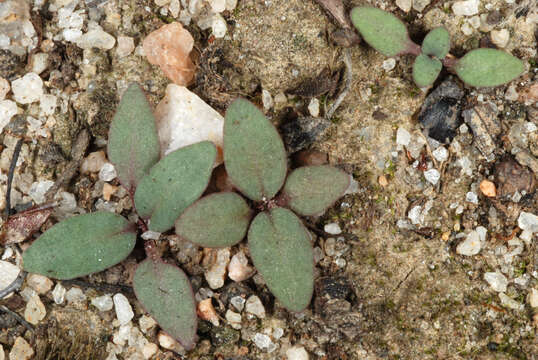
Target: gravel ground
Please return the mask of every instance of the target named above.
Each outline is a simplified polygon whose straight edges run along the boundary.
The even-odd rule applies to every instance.
[[[19,212],[35,204],[57,203],[39,230],[24,241],[1,246],[0,290],[5,289],[20,273],[23,250],[44,231],[68,216],[99,210],[132,215],[132,204],[105,155],[109,125],[120,97],[130,81],[140,82],[154,107],[163,99],[169,80],[161,68],[148,62],[141,43],[152,32],[171,22],[181,22],[195,40],[191,57],[197,68],[190,89],[221,115],[232,99],[242,95],[264,108],[265,113],[282,130],[290,149],[306,148],[301,157],[316,156],[352,174],[354,181],[347,194],[323,215],[306,219],[313,236],[316,265],[316,284],[312,304],[301,314],[290,313],[280,306],[256,272],[238,283],[227,275],[226,267],[242,264],[249,251],[244,242],[229,249],[203,249],[165,233],[160,239],[160,249],[190,276],[199,306],[199,342],[190,353],[159,329],[133,296],[131,281],[136,264],[145,257],[139,247],[122,263],[103,272],[76,280],[58,281],[30,273],[16,291],[0,300],[0,359],[278,359],[538,359],[538,265],[537,246],[538,98],[537,65],[538,9],[534,1],[494,0],[440,1],[419,0],[373,1],[369,4],[392,12],[407,23],[412,38],[420,43],[429,29],[443,25],[452,33],[451,52],[458,57],[478,46],[499,47],[525,61],[524,74],[505,86],[482,89],[468,88],[444,70],[431,89],[417,89],[411,78],[412,57],[388,59],[362,43],[345,51],[329,39],[338,28],[314,0],[224,0],[0,0],[0,210],[6,211],[7,174],[14,155],[20,149],[11,192],[11,208]],[[331,119],[321,118],[343,88],[347,74],[342,58],[349,51],[352,78],[347,96]],[[440,142],[429,137],[438,122],[449,140]],[[365,2],[343,1],[347,9]]]

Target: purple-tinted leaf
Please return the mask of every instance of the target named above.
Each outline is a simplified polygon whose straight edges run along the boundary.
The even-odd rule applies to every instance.
[[[137,266],[133,280],[133,286],[136,296],[146,310],[158,323],[161,328],[177,340],[188,350],[194,347],[196,340],[197,321],[195,300],[189,280],[183,271],[174,265],[167,264],[159,260],[146,259]]]
[[[2,233],[0,237],[0,243],[5,245],[22,242],[28,238],[34,233],[39,230],[52,213],[53,211],[52,205],[48,207],[41,207],[34,209],[30,209],[10,216],[4,225]]]

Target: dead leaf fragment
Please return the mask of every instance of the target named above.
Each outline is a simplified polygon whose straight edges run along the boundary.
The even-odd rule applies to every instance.
[[[9,217],[5,224],[4,229],[0,237],[0,243],[5,245],[22,242],[28,238],[34,233],[40,229],[40,228],[50,216],[53,211],[53,207],[44,207],[42,206],[35,209],[30,209],[16,214]]]

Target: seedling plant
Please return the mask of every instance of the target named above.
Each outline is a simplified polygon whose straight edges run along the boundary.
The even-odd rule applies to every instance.
[[[413,42],[410,38],[405,24],[391,13],[372,7],[355,7],[351,12],[351,20],[365,41],[376,50],[388,57],[407,54],[416,55],[412,72],[414,82],[420,87],[426,87],[432,84],[437,78],[443,65],[450,71],[454,72],[465,84],[476,87],[492,87],[504,84],[518,77],[525,69],[522,61],[506,52],[495,49],[485,48],[472,50],[459,59],[450,54],[450,36],[447,30],[442,27],[435,28],[427,34],[421,46]]]
[[[75,216],[56,224],[40,236],[23,254],[24,270],[57,279],[71,279],[102,271],[124,260],[132,251],[139,235],[169,232],[174,228],[177,235],[200,246],[214,248],[233,246],[247,237],[251,259],[273,294],[290,311],[300,312],[307,307],[312,297],[314,264],[311,237],[298,215],[308,216],[322,213],[343,195],[349,184],[349,175],[331,166],[309,166],[297,168],[288,174],[286,151],[277,130],[258,108],[246,100],[238,99],[229,106],[225,116],[223,156],[227,173],[238,192],[212,193],[199,199],[207,187],[215,163],[217,150],[211,142],[206,141],[183,147],[159,159],[160,149],[154,117],[143,91],[137,84],[131,84],[123,96],[111,125],[107,154],[116,167],[119,179],[132,198],[137,220],[132,222],[117,214],[101,211]],[[178,266],[162,259],[153,236],[143,242],[147,258],[138,264],[133,279],[133,286],[136,296],[148,313],[154,317],[162,329],[178,340],[187,350],[195,347],[197,323],[195,298],[188,277]]]

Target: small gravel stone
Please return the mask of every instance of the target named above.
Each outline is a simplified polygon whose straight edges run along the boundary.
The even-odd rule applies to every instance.
[[[440,146],[432,152],[432,154],[437,161],[442,162],[446,161],[448,158],[448,151],[445,147],[441,146]]]
[[[246,302],[245,308],[246,312],[252,314],[261,319],[265,318],[265,309],[260,299],[255,295],[251,295]]]
[[[227,30],[227,26],[226,22],[223,17],[219,14],[215,14],[212,18],[211,21],[211,25],[212,33],[215,37],[216,38],[223,38],[226,34]]]
[[[66,293],[66,289],[59,283],[58,282],[52,292],[53,299],[56,304],[62,304],[64,301]]]
[[[25,339],[21,337],[17,337],[11,350],[9,356],[9,360],[28,360],[32,358],[34,351]]]
[[[455,15],[464,16],[469,16],[476,15],[478,12],[479,0],[469,0],[465,1],[458,1],[454,3],[453,2],[452,9]]]
[[[2,345],[0,343],[0,360],[5,360],[5,355],[4,350]]]
[[[11,85],[13,94],[13,99],[19,103],[23,104],[27,104],[39,101],[43,93],[43,82],[41,78],[37,74],[30,72],[23,76],[23,77],[13,81]]]
[[[48,64],[48,62],[49,54],[45,53],[37,53],[32,56],[31,61],[31,68],[33,73],[37,74],[41,74],[47,68]]]
[[[318,117],[320,112],[320,104],[318,99],[316,98],[312,98],[308,106],[308,108],[310,115],[314,117]]]
[[[501,304],[511,309],[516,310],[522,310],[524,309],[524,305],[516,301],[505,294],[506,293],[501,292],[499,295],[500,301],[501,299]]]
[[[394,58],[391,58],[384,60],[382,64],[382,68],[386,71],[390,71],[394,69],[396,65],[396,61]]]
[[[264,334],[258,333],[257,332],[254,336],[253,340],[255,344],[258,348],[262,350],[266,350],[269,352],[270,349],[274,347],[274,344],[269,336]]]
[[[179,354],[184,354],[185,350],[177,341],[167,334],[161,331],[158,335],[158,340],[161,347],[165,349],[171,350]]]
[[[241,323],[242,319],[240,314],[232,311],[228,309],[225,315],[226,320],[230,325],[232,328],[237,329],[241,329]]]
[[[324,231],[329,234],[334,235],[342,234],[341,233],[342,231],[338,223],[329,223],[324,226]]]
[[[142,239],[147,240],[157,240],[160,238],[161,234],[162,233],[158,232],[148,230],[141,235]]]
[[[202,319],[210,322],[215,326],[219,326],[219,317],[214,308],[212,304],[212,300],[211,298],[207,298],[207,299],[200,301],[197,305],[197,312],[198,316]]]
[[[112,310],[114,304],[111,295],[107,295],[109,294],[94,298],[91,300],[91,304],[96,307],[99,311],[108,311]]]
[[[230,248],[224,248],[216,250],[216,254],[209,254],[209,256],[214,256],[214,261],[204,275],[211,289],[217,289],[223,286],[226,273],[227,266],[230,260]]]
[[[286,351],[287,360],[308,360],[309,356],[307,352],[303,346],[293,346]]]
[[[158,346],[156,344],[147,342],[144,346],[143,344],[142,353],[145,359],[150,359],[156,354],[158,350]]]
[[[144,315],[140,317],[139,322],[139,326],[141,331],[146,335],[149,330],[157,325],[157,323],[152,317],[145,315]]]
[[[53,282],[48,278],[42,275],[38,274],[30,274],[27,278],[27,284],[31,287],[39,294],[44,294],[48,292],[52,287],[53,286]]]
[[[48,190],[53,186],[54,182],[49,180],[44,180],[46,181],[41,181],[32,183],[32,184],[29,191],[29,195],[34,201],[37,205],[44,203],[46,199],[45,200],[45,195]]]
[[[466,201],[474,204],[478,204],[478,197],[476,193],[472,192],[468,192],[466,195]]]
[[[397,145],[408,146],[411,140],[411,135],[405,128],[399,127],[397,131],[396,140]]]
[[[405,12],[409,12],[411,10],[412,4],[412,0],[396,0],[396,4],[401,10]]]
[[[527,212],[521,212],[519,217],[518,220],[518,225],[522,230],[527,231],[534,233],[538,233],[538,217],[534,214]]]
[[[122,294],[118,293],[113,296],[113,303],[114,301],[116,315],[121,325],[128,323],[134,316],[134,314],[130,304],[127,298]]]
[[[500,48],[505,48],[508,43],[510,36],[509,31],[506,29],[502,29],[500,30],[492,30],[490,34],[492,43],[496,45]]]
[[[18,110],[17,106],[15,102],[10,100],[4,100],[0,101],[0,132],[2,132],[4,128],[10,121],[13,116],[17,114]]]
[[[107,160],[104,151],[97,151],[89,154],[83,161],[81,167],[81,172],[84,174],[99,172]]]
[[[435,185],[437,184],[440,178],[440,174],[438,170],[436,169],[431,169],[424,172],[425,179],[432,184]]]
[[[239,282],[245,280],[250,277],[253,273],[252,267],[248,266],[248,260],[243,251],[240,251],[234,255],[231,260],[228,266],[228,277],[234,281]]]
[[[102,167],[99,172],[99,179],[105,182],[111,181],[117,177],[117,173],[115,168],[113,164],[109,163],[105,163]]]
[[[118,42],[117,48],[116,50],[118,57],[122,58],[127,56],[131,54],[133,51],[135,47],[134,43],[134,39],[132,37],[124,36],[119,36],[117,40]]]
[[[73,287],[67,291],[65,295],[65,297],[68,303],[78,303],[86,301],[86,296],[80,288],[76,287]]]
[[[29,300],[27,304],[25,309],[24,316],[25,320],[34,325],[37,325],[40,321],[44,319],[46,315],[46,310],[44,305],[41,301],[38,295],[36,295]]]
[[[417,11],[417,12],[421,12],[430,4],[431,0],[413,0],[413,9]]]
[[[528,301],[529,305],[533,308],[537,308],[538,306],[538,289],[532,288],[529,293],[528,297]]]
[[[113,48],[116,42],[115,38],[111,35],[104,31],[101,27],[97,25],[94,29],[89,30],[89,31],[78,38],[75,42],[80,48],[84,49],[88,49],[97,48],[103,50],[109,50]]]
[[[273,106],[273,100],[272,96],[270,92],[264,89],[262,91],[262,101],[264,110],[266,111],[270,110]]]
[[[475,255],[479,253],[482,247],[482,242],[480,241],[480,237],[477,231],[473,230],[467,235],[466,239],[458,244],[456,251],[459,255],[471,256]]]
[[[19,267],[9,262],[5,261],[0,261],[0,290],[4,289],[13,283],[21,271]]]
[[[487,272],[484,274],[484,278],[488,283],[491,287],[494,290],[498,292],[505,292],[507,288],[508,282],[507,278],[501,273],[497,271],[498,272]]]
[[[49,94],[45,94],[41,97],[40,102],[40,115],[46,116],[51,115],[53,114],[56,108],[57,104],[57,97],[53,95]]]
[[[246,300],[243,297],[239,296],[235,296],[230,299],[230,302],[234,308],[238,310],[240,312],[242,312],[244,308]]]
[[[516,88],[517,87],[513,84],[509,86],[505,93],[505,99],[509,101],[517,101],[519,97],[519,93],[517,92]]]

